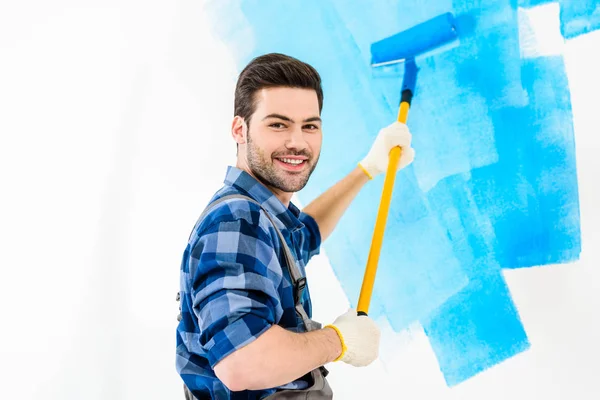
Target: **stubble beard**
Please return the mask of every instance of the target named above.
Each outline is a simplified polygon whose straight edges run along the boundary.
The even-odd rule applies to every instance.
[[[270,158],[266,157],[260,148],[254,146],[254,144],[250,139],[250,135],[248,135],[247,150],[247,158],[248,166],[253,175],[262,183],[273,188],[289,193],[299,192],[306,185],[318,162],[318,157],[313,160],[312,154],[307,151],[289,151],[272,154]],[[304,156],[308,157],[307,164],[307,168],[297,173],[280,170],[274,165],[273,158],[286,155]]]

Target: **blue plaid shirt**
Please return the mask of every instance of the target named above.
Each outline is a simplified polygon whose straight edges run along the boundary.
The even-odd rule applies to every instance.
[[[231,199],[223,202],[211,210],[203,219],[198,221],[190,237],[181,262],[180,291],[181,320],[177,328],[176,368],[186,385],[198,399],[259,399],[273,393],[276,389],[257,391],[232,392],[214,375],[213,367],[222,359],[236,350],[250,343],[275,324],[293,331],[302,331],[302,320],[296,315],[292,281],[286,266],[284,253],[275,230],[258,205],[242,199]],[[273,193],[246,172],[229,166],[223,186],[210,201],[232,194],[243,194],[254,199],[270,212],[294,255],[300,270],[305,277],[305,267],[311,257],[319,252],[321,237],[315,220],[292,204],[287,209]],[[300,389],[308,386],[307,376],[279,388]],[[308,287],[304,290],[303,305],[310,318],[312,310]]]

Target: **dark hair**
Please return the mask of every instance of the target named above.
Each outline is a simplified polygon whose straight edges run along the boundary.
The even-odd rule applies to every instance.
[[[236,85],[234,105],[234,116],[241,116],[249,125],[251,116],[256,108],[256,101],[255,96],[256,92],[264,88],[277,87],[286,87],[312,89],[316,92],[319,105],[319,112],[321,112],[323,103],[323,94],[320,75],[312,66],[297,59],[280,53],[270,53],[255,58],[244,68],[240,74]]]

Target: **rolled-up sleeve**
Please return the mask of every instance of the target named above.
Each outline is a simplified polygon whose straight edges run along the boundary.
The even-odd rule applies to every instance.
[[[280,267],[270,236],[259,227],[250,224],[246,219],[217,223],[205,232],[198,242],[195,250],[198,255],[198,265],[192,281],[192,290],[193,308],[199,324],[200,334],[200,344],[207,353],[209,362],[212,367],[226,356],[257,339],[261,334],[279,321],[283,312],[277,289],[281,278]]]

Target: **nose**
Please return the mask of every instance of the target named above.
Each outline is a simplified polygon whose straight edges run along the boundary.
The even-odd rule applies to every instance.
[[[300,127],[296,127],[291,130],[289,137],[285,144],[286,148],[298,150],[302,150],[308,147],[307,143],[304,137],[304,133]]]

